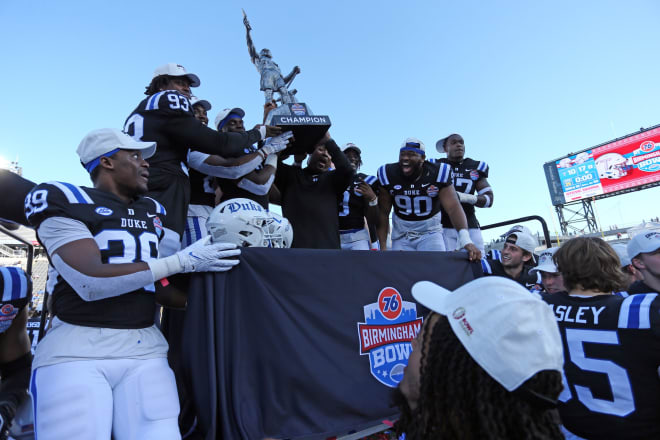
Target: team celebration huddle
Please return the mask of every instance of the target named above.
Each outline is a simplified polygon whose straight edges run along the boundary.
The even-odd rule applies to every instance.
[[[260,75],[260,88],[265,96],[264,108],[243,108],[194,94],[203,81],[177,62],[160,65],[146,81],[145,97],[121,118],[82,134],[76,153],[92,184],[82,187],[63,180],[40,183],[3,173],[0,185],[6,195],[0,216],[8,229],[14,223],[33,228],[49,262],[45,329],[32,354],[25,327],[33,282],[22,269],[0,267],[3,296],[0,320],[0,438],[52,440],[267,438],[473,439],[658,439],[660,431],[660,231],[641,229],[625,244],[612,245],[594,236],[575,236],[553,247],[523,224],[508,225],[499,249],[487,249],[477,217],[480,209],[497,209],[486,157],[469,158],[470,138],[448,130],[427,143],[413,135],[382,146],[378,169],[364,170],[362,148],[351,139],[333,139],[328,117],[314,115],[290,87],[301,68],[284,76],[268,48],[258,52],[252,41],[250,23],[244,15],[249,55]],[[330,311],[357,306],[364,317],[344,333],[340,318],[279,335],[284,345],[307,334],[349,346],[349,356],[320,343],[316,351],[296,354],[311,359],[308,366],[268,348],[211,341],[230,358],[254,350],[264,364],[240,366],[250,388],[277,389],[272,400],[253,402],[231,389],[220,370],[226,358],[214,358],[205,375],[190,372],[190,353],[204,354],[187,332],[203,309],[220,320],[200,299],[248,295],[231,288],[239,277],[255,280],[255,284],[279,299],[293,330],[302,313],[318,313],[295,295],[321,298]],[[354,265],[361,279],[325,280],[295,269],[276,271],[267,268],[290,257],[310,266],[324,265],[328,277],[337,278],[333,265]],[[300,384],[320,381],[350,386],[336,395],[317,394]],[[265,334],[276,331],[275,316],[241,316]],[[31,413],[32,437],[16,431],[18,415],[25,408]],[[307,399],[326,409],[307,418]],[[330,297],[323,288],[326,283],[341,290]],[[373,283],[375,291],[366,293],[359,283]],[[245,258],[258,259],[259,274]],[[226,396],[204,405],[210,395]],[[276,287],[287,276],[287,290]],[[199,286],[215,286],[202,294]],[[295,310],[283,300],[292,297]],[[260,121],[252,129],[246,120]]]

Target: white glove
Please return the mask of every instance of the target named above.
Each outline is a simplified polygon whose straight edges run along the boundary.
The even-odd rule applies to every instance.
[[[277,168],[278,158],[277,154],[269,154],[264,162],[264,166],[269,165],[275,168]]]
[[[226,259],[240,255],[240,250],[236,248],[236,244],[219,242],[210,244],[211,236],[207,236],[197,241],[186,248],[168,257],[147,261],[155,282],[171,275],[183,272],[218,272],[227,271],[239,263],[239,259]]]
[[[285,150],[288,144],[288,140],[294,135],[291,131],[287,131],[277,136],[266,139],[264,144],[261,148],[261,150],[266,156],[275,153]]]
[[[478,196],[476,195],[463,193],[461,192],[457,192],[458,197],[460,202],[463,203],[474,205],[477,203]]]
[[[186,273],[191,272],[218,272],[227,271],[239,263],[239,259],[226,259],[240,255],[240,251],[235,244],[222,242],[214,243],[210,243],[211,236],[207,236],[197,241],[186,248],[176,253],[177,256],[183,268],[182,272]]]

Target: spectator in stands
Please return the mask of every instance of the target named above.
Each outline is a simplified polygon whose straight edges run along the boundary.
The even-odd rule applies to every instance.
[[[27,399],[32,358],[30,341],[27,331],[28,312],[32,291],[32,284],[28,276],[22,269],[14,267],[0,267],[0,291],[4,292],[0,306],[1,313],[0,328],[0,439],[7,440],[8,430],[19,406]]]
[[[628,256],[627,245],[619,243],[612,245],[620,260],[622,269],[627,278],[626,285],[630,287],[634,283],[637,281],[643,281],[644,278],[641,272],[633,266],[630,257]]]
[[[631,239],[627,246],[628,255],[630,256],[632,265],[643,275],[643,281],[640,280],[633,283],[628,290],[629,293],[644,293],[653,292],[660,293],[660,232],[646,229],[640,232]]]
[[[431,310],[413,344],[407,367],[394,397],[402,413],[397,426],[398,433],[405,433],[406,440],[432,439],[564,439],[552,412],[562,387],[561,373],[563,361],[560,336],[552,312],[541,300],[510,280],[499,278],[480,278],[465,285],[452,292],[426,281],[415,284],[411,292],[417,301]]]
[[[349,143],[344,146],[343,151],[354,172],[350,185],[343,194],[339,208],[339,224],[342,250],[370,250],[371,244],[370,231],[375,230],[378,220],[377,180],[375,176],[370,176],[358,172],[362,164],[361,151],[355,144]],[[365,218],[367,227],[365,229]]]
[[[338,205],[343,193],[349,184],[353,171],[348,161],[333,139],[327,134],[318,143],[309,157],[307,167],[301,168],[297,166],[279,163],[275,183],[281,194],[283,216],[287,218],[293,227],[293,248],[340,249]],[[331,162],[335,164],[335,169],[328,171]]]
[[[578,237],[569,240],[562,245],[553,257],[558,269],[562,273],[567,292],[540,295],[552,307],[558,323],[564,347],[564,370],[566,387],[560,396],[558,408],[568,439],[660,439],[660,381],[658,376],[660,364],[660,298],[655,294],[641,294],[624,297],[612,294],[625,289],[626,278],[621,269],[620,261],[613,248],[598,237]]]
[[[485,258],[481,260],[483,270],[485,275],[493,275],[507,277],[519,283],[528,289],[533,290],[541,290],[542,279],[539,272],[530,272],[533,267],[531,263],[534,259],[534,252],[538,244],[537,238],[521,228],[513,230],[506,235],[504,246],[501,252],[501,261]]]
[[[539,260],[538,265],[529,270],[530,275],[536,272],[540,273],[543,290],[548,293],[555,293],[566,290],[565,286],[564,286],[562,274],[558,271],[553,259],[553,256],[559,248],[550,248],[543,251],[539,254]]]

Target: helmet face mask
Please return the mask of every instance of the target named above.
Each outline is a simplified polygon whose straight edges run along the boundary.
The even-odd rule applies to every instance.
[[[213,242],[226,242],[233,243],[240,247],[272,247],[283,248],[290,247],[293,235],[291,226],[285,218],[265,210],[258,204],[248,199],[238,198],[226,201],[215,207],[208,219],[206,225]]]

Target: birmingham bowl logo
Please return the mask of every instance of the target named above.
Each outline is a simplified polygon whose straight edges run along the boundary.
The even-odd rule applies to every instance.
[[[4,304],[0,309],[0,313],[3,315],[9,315],[13,314],[14,310],[14,308],[12,304]]]
[[[295,114],[293,115],[302,116],[306,115],[306,111],[304,106],[298,103],[294,103],[296,104],[291,104],[291,111]]]
[[[652,151],[655,147],[655,146],[654,142],[650,141],[644,141],[640,146],[640,150],[643,152],[648,152]]]
[[[476,170],[471,170],[469,174],[471,179],[472,180],[477,181],[475,180],[479,180],[479,172]]]
[[[164,231],[163,230],[163,226],[162,222],[158,216],[156,216],[153,218],[153,222],[156,233],[158,237],[161,237]]]
[[[438,187],[435,186],[435,185],[431,185],[427,187],[426,191],[428,196],[430,197],[434,197],[438,195],[439,191]]]
[[[404,370],[412,349],[411,340],[416,336],[420,329],[423,321],[423,317],[417,317],[416,304],[412,302],[403,301],[400,293],[394,287],[385,287],[380,291],[377,302],[365,305],[364,309],[365,323],[357,323],[360,343],[360,354],[369,356],[371,374],[380,382],[389,387],[395,388],[402,379]]]

